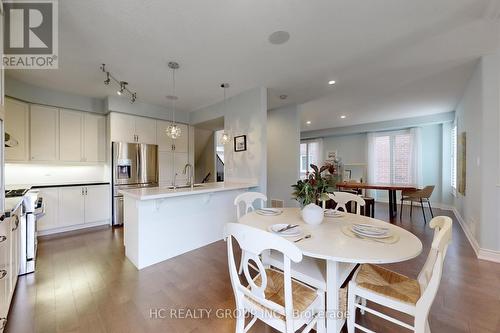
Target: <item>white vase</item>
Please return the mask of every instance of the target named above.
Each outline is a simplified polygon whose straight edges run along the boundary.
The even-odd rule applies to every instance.
[[[302,219],[303,219],[305,223],[312,225],[317,225],[321,224],[324,218],[324,210],[319,206],[315,204],[312,203],[307,205],[302,209]]]

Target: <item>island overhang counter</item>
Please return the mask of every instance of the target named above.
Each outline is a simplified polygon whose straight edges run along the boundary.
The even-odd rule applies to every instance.
[[[234,199],[240,194],[259,185],[252,183],[208,183],[192,188],[181,188],[173,189],[169,187],[142,188],[120,190],[124,197],[124,241],[126,257],[139,269],[158,263],[176,256],[207,245],[222,239],[224,225],[229,222],[236,222],[236,211],[234,205]]]

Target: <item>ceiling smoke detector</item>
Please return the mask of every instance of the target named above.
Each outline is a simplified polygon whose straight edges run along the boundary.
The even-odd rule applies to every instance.
[[[277,32],[273,32],[268,38],[268,40],[271,44],[276,45],[280,45],[286,43],[290,38],[290,34],[286,31],[275,31]]]

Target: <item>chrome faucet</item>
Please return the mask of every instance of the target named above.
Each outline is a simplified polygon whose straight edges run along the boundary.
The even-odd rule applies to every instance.
[[[193,167],[191,164],[187,163],[184,168],[183,173],[183,174],[187,174],[187,170],[189,167],[189,172],[187,186],[188,184],[191,188],[192,190],[194,187],[194,182],[193,180],[194,176]]]
[[[176,178],[178,174],[175,172],[173,177],[172,188],[175,190],[177,187],[176,182]]]

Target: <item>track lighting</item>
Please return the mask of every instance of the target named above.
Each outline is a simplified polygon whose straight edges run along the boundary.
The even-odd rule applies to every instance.
[[[127,86],[128,86],[128,82],[119,80],[114,77],[110,72],[106,70],[105,63],[100,66],[101,71],[105,73],[106,77],[104,81],[105,86],[106,85],[110,85],[112,79],[119,87],[119,90],[117,90],[117,94],[120,96],[127,94],[130,96],[130,102],[133,103],[137,100],[137,93],[135,92],[130,91]]]

